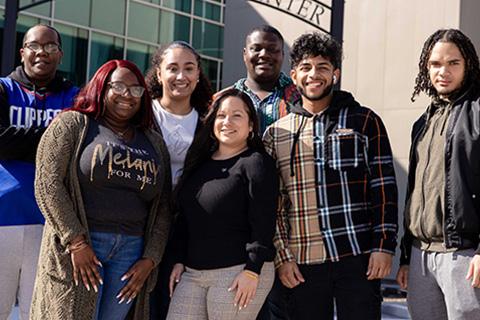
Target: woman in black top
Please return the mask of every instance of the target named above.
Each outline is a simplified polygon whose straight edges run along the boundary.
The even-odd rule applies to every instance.
[[[246,94],[236,89],[229,89],[218,95],[204,121],[204,127],[197,142],[192,145],[192,158],[188,159],[181,179],[176,190],[176,203],[179,213],[174,241],[176,260],[170,279],[170,289],[173,294],[167,319],[227,319],[229,314],[241,314],[242,319],[255,319],[273,283],[274,269],[272,262],[275,252],[272,241],[274,235],[276,213],[278,202],[278,178],[274,161],[263,149],[263,145],[258,135],[258,121],[253,104]]]

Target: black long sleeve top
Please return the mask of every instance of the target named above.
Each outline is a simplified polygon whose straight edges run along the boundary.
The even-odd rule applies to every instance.
[[[224,160],[209,159],[191,174],[178,194],[178,206],[180,211],[174,238],[175,260],[189,267],[200,270],[228,267],[245,263],[245,268],[259,274],[264,262],[273,260],[275,251],[272,241],[274,235],[276,214],[279,196],[279,180],[274,161],[266,152],[249,149],[234,157]]]

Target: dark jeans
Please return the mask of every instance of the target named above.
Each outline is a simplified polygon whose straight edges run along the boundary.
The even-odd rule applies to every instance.
[[[171,246],[171,241],[169,241],[165,249],[164,254],[161,261],[158,266],[159,271],[156,285],[154,289],[150,294],[150,320],[162,320],[166,319],[170,302],[169,289],[169,280],[170,276],[174,263],[174,257]]]
[[[379,279],[373,280],[368,280],[366,275],[370,254],[362,254],[362,255],[343,258],[340,262],[328,262],[316,265],[298,265],[299,269],[306,281],[293,289],[292,298],[292,320],[321,319],[330,320],[334,318],[334,300],[336,305],[337,319],[342,320],[350,319],[354,320],[381,319],[381,303],[382,299]]]
[[[278,273],[276,273],[274,283],[271,290],[264,303],[261,310],[257,316],[256,320],[291,320],[288,316],[289,312],[287,311],[291,303],[291,296],[292,290],[284,286],[278,276]]]

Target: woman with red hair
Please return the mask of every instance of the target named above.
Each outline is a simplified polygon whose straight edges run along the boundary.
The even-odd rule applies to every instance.
[[[150,97],[142,74],[134,64],[123,60],[112,60],[103,65],[77,97],[73,107],[59,114],[47,129],[38,147],[35,188],[37,201],[46,221],[31,314],[32,319],[124,319],[130,311],[130,302],[135,301],[131,314],[137,319],[148,318],[147,293],[155,283],[156,274],[152,271],[160,261],[167,238],[171,215],[168,204],[171,187],[171,177],[168,151],[162,138],[152,129],[153,117]]]

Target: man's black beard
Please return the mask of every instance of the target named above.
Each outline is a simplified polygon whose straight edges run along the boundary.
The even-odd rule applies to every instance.
[[[330,94],[333,90],[333,81],[331,84],[327,86],[321,95],[317,97],[309,97],[301,87],[297,86],[297,88],[301,95],[308,99],[308,100],[315,101],[321,100]]]

